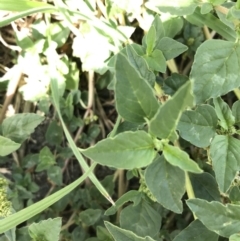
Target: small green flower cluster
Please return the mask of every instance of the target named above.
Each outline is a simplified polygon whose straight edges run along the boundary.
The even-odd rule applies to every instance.
[[[10,215],[11,213],[11,208],[12,206],[10,201],[8,201],[7,196],[7,188],[8,184],[6,179],[0,177],[0,217],[4,217],[4,218]]]
[[[151,192],[147,186],[144,178],[142,178],[144,177],[140,178],[140,184],[139,191],[144,193],[154,202],[158,201],[156,199]]]

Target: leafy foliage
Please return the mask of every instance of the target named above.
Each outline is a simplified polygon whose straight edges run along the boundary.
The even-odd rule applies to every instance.
[[[0,241],[10,240],[29,241],[71,240],[76,241],[137,241],[226,240],[239,240],[240,170],[240,135],[239,46],[239,1],[209,0],[205,2],[190,0],[157,1],[153,0],[119,1],[115,0],[97,1],[57,1],[2,0],[0,4],[1,16],[0,25],[5,31],[14,31],[13,42],[1,32],[4,57],[0,67],[0,91],[6,94],[0,114],[0,229]]]

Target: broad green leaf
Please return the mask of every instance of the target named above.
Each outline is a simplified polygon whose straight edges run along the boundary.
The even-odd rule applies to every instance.
[[[103,213],[104,212],[100,209],[92,209],[90,208],[84,211],[81,211],[79,215],[80,220],[87,226],[91,226],[95,224],[101,217]]]
[[[21,114],[16,114],[13,116],[5,119],[2,124],[2,129],[3,135],[7,138],[9,138],[19,143],[23,142],[34,130],[44,119],[44,117],[38,115],[33,113],[25,113]]]
[[[193,90],[197,103],[201,103],[211,98],[218,97],[227,93],[235,88],[239,86],[239,82],[240,74],[238,70],[240,67],[240,62],[238,61],[238,57],[240,54],[240,48],[239,43],[235,43],[227,41],[221,40],[207,40],[198,48],[195,57],[190,76],[194,83]]]
[[[150,164],[156,155],[156,151],[154,150],[154,146],[153,141],[150,135],[143,131],[139,131],[135,132],[124,132],[119,134],[113,138],[108,138],[98,142],[96,145],[87,149],[81,151],[85,156],[102,165],[105,165],[111,167],[126,169],[131,169],[144,167]]]
[[[180,148],[166,144],[163,147],[163,154],[165,158],[171,165],[176,166],[180,168],[185,171],[190,172],[197,173],[201,173],[203,172],[199,167],[196,162],[195,162],[191,159],[190,159],[188,154],[180,149]]]
[[[159,213],[154,210],[146,201],[142,201],[137,205],[135,206],[131,204],[123,209],[120,214],[120,225],[123,229],[131,231],[137,235],[141,237],[144,237],[149,236],[153,238],[157,235],[160,229],[161,223],[161,217]]]
[[[115,202],[115,206],[110,206],[112,207],[108,208],[104,214],[108,216],[108,215],[112,215],[116,213],[118,209],[122,206],[127,202],[131,201],[136,205],[140,202],[141,198],[141,193],[135,190],[131,190],[124,194]]]
[[[182,53],[186,51],[188,48],[187,46],[171,38],[167,37],[163,37],[159,42],[158,46],[156,46],[156,48],[161,50],[166,60],[172,59],[178,56]]]
[[[15,151],[19,148],[20,148],[21,144],[17,143],[13,141],[8,138],[6,138],[2,136],[0,136],[0,156],[6,156]]]
[[[61,229],[62,220],[58,216],[58,218],[44,220],[39,222],[40,223],[34,223],[30,225],[28,229],[29,231],[29,235],[35,240],[54,241],[58,241]]]
[[[183,171],[177,167],[171,165],[165,160],[163,156],[158,156],[155,161],[148,166],[145,173],[145,178],[147,186],[151,192],[160,204],[164,207],[176,213],[182,213],[183,209],[181,198],[185,192],[185,175]]]
[[[210,156],[212,160],[213,167],[216,177],[217,182],[221,191],[226,192],[230,186],[237,172],[240,168],[240,140],[237,139],[231,136],[220,135],[216,135],[218,136],[215,136],[211,144],[210,149]]]
[[[214,177],[210,174],[206,172],[199,174],[188,173],[193,187],[194,193],[196,198],[203,199],[209,201],[217,201],[221,202],[221,198],[217,183]]]
[[[127,230],[122,229],[110,223],[105,221],[104,223],[106,227],[111,234],[114,238],[115,241],[156,241],[152,239],[152,238],[148,236],[143,238],[138,236],[132,232]]]
[[[0,234],[5,232],[14,227],[22,223],[31,218],[37,214],[43,211],[56,202],[65,196],[75,188],[81,184],[89,175],[96,166],[96,164],[93,164],[82,176],[72,183],[51,195],[36,203],[20,211],[9,216],[2,220],[0,220]]]
[[[193,105],[193,97],[191,91],[191,82],[189,81],[179,88],[179,89],[174,95],[174,96],[162,105],[156,114],[150,122],[150,132],[156,136],[161,138],[164,139],[169,139],[176,133],[175,131],[179,120],[183,111],[188,107],[192,107]]]
[[[198,199],[190,199],[186,201],[188,206],[191,210],[197,217],[209,230],[213,231],[221,236],[225,237],[229,237],[233,234],[240,232],[240,218],[239,220],[240,212],[239,205],[230,204],[224,205],[219,202],[216,201],[208,202],[204,200]]]
[[[215,107],[216,113],[220,121],[219,123],[225,130],[229,130],[234,124],[235,122],[235,118],[232,114],[232,112],[230,108],[227,103],[223,101],[219,96],[218,98],[214,98],[213,101]]]
[[[181,30],[183,27],[183,19],[180,17],[173,17],[172,15],[172,17],[168,19],[163,22],[163,26],[165,30],[165,36],[170,38],[174,38]]]
[[[157,100],[154,95],[152,87],[147,82],[147,81],[142,78],[137,70],[131,65],[127,59],[123,54],[118,54],[116,62],[116,84],[115,88],[116,92],[116,107],[119,114],[126,120],[130,122],[142,123],[146,122],[144,118],[151,119],[155,114],[159,107]]]
[[[215,233],[206,228],[199,220],[194,220],[194,221],[190,223],[190,225],[179,233],[173,240],[174,241],[214,241],[218,241],[218,235]]]
[[[209,105],[200,105],[194,110],[184,111],[179,121],[177,128],[179,131],[182,138],[188,141],[194,145],[198,147],[206,147],[210,145],[211,139],[215,136],[218,120],[216,113],[213,107]]]
[[[239,125],[240,123],[240,100],[239,100],[235,102],[234,103],[232,107],[232,113],[235,118],[235,123]]]
[[[150,83],[151,86],[154,86],[156,77],[154,73],[153,72],[149,70],[146,60],[141,56],[140,57],[131,45],[128,45],[126,48],[129,61],[137,71],[139,71],[140,76],[145,80]]]
[[[189,80],[187,76],[178,74],[179,73],[173,73],[172,75],[165,79],[163,83],[163,87],[162,87],[165,94],[170,95],[172,96],[179,88]]]
[[[146,51],[147,55],[150,55],[152,53],[155,46],[156,38],[156,30],[154,26],[152,25],[149,30],[146,36],[146,44],[147,46]]]
[[[153,10],[156,8],[160,11],[165,13],[169,13],[172,15],[176,15],[180,16],[192,14],[197,6],[197,3],[193,0],[174,0],[170,1],[162,0],[154,1],[156,0],[151,0],[147,2],[146,7],[147,7]]]
[[[143,56],[145,60],[146,60],[148,65],[151,70],[156,71],[163,73],[167,72],[166,71],[166,60],[161,50],[157,49],[156,49],[149,55],[145,55]]]
[[[240,241],[240,234],[239,233],[235,233],[237,234],[234,234],[229,237],[229,241]]]

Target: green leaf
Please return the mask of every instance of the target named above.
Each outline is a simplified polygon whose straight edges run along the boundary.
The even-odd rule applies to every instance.
[[[231,201],[231,203],[236,204],[238,204],[239,206],[240,202],[240,190],[238,186],[233,186],[230,190],[229,197]]]
[[[58,47],[61,47],[65,42],[66,44],[67,39],[69,36],[70,30],[62,20],[61,22],[57,22],[50,25],[49,29],[49,33],[51,36],[51,40],[57,43]]]
[[[40,152],[39,159],[39,164],[37,165],[36,172],[40,172],[41,171],[46,170],[50,167],[54,165],[56,162],[55,163],[55,158],[51,151],[50,150],[46,145]]]
[[[156,77],[154,73],[150,70],[149,69],[146,61],[143,57],[139,56],[132,46],[130,45],[129,44],[126,48],[129,61],[132,66],[139,72],[140,76],[152,86],[154,86]]]
[[[221,191],[226,192],[229,188],[236,174],[236,173],[240,168],[240,140],[237,139],[231,136],[230,136],[219,135],[215,136],[211,144],[210,149],[210,156],[212,160],[213,167],[216,177],[217,182]]]
[[[200,105],[194,110],[184,111],[179,121],[177,129],[178,129],[182,138],[188,141],[194,145],[198,147],[206,147],[210,145],[211,139],[215,136],[218,120],[216,113],[213,107],[209,105]]]
[[[181,30],[183,27],[183,19],[180,17],[176,17],[170,16],[172,17],[163,22],[163,26],[165,30],[165,36],[170,38],[174,38]]]
[[[122,229],[110,223],[105,221],[104,223],[106,227],[111,234],[114,238],[115,241],[155,241],[150,237],[148,236],[144,238],[138,236],[132,232],[127,230]]]
[[[158,71],[162,73],[165,73],[166,71],[166,60],[161,50],[157,49],[156,49],[149,55],[145,55],[143,56],[149,66],[150,69],[154,71]]]
[[[189,80],[187,76],[181,75],[177,73],[173,73],[173,74],[164,80],[163,85],[163,90],[165,94],[170,95],[172,96],[177,90]]]
[[[206,2],[202,4],[201,9],[201,14],[206,14],[212,11],[213,9],[213,5],[210,3]]]
[[[152,23],[152,27],[153,25],[156,31],[155,47],[155,48],[159,45],[159,41],[165,36],[165,33],[166,29],[164,28],[164,24],[161,20],[160,16],[157,14],[154,19]]]
[[[198,48],[195,57],[190,76],[194,83],[193,90],[197,103],[201,103],[210,98],[218,97],[227,93],[235,88],[239,86],[239,82],[240,74],[238,70],[240,67],[240,62],[238,62],[238,57],[240,54],[240,48],[239,43],[235,43],[227,41],[219,40],[207,40]]]
[[[190,199],[186,201],[190,209],[194,212],[197,217],[209,230],[213,231],[221,236],[225,237],[229,237],[233,234],[240,232],[240,220],[239,218],[240,214],[240,210],[238,205],[230,204],[224,205],[216,201],[208,202],[204,200],[198,199]]]
[[[193,105],[193,97],[191,91],[191,82],[187,82],[181,87],[179,89],[174,95],[174,96],[162,105],[154,117],[150,122],[150,132],[154,134],[156,136],[165,139],[169,139],[176,133],[175,131],[179,120],[183,111],[188,107],[194,106]]]
[[[58,186],[62,185],[62,169],[58,166],[51,166],[47,168],[47,175],[50,180],[57,185],[60,185]]]
[[[2,124],[2,128],[3,136],[4,136],[11,139],[16,142],[21,143],[25,140],[44,119],[44,117],[38,115],[33,113],[25,113],[23,114],[15,114],[14,116],[4,119],[3,123]]]
[[[193,188],[196,199],[197,198],[203,199],[209,201],[217,201],[221,202],[221,198],[217,183],[215,179],[211,174],[204,172],[205,173],[197,174],[189,173],[189,175]]]
[[[147,47],[146,51],[147,55],[150,55],[152,53],[155,46],[156,38],[156,30],[154,26],[152,25],[149,30],[146,36],[146,43]]]
[[[44,220],[38,223],[34,223],[30,225],[28,229],[29,231],[29,235],[35,240],[54,241],[58,241],[61,229],[61,222],[62,224],[61,218],[57,218],[53,219],[50,219]]]
[[[240,123],[240,100],[239,100],[235,102],[234,103],[232,107],[232,113],[235,118],[235,122],[238,126]]]
[[[165,13],[169,13],[172,15],[176,15],[180,16],[192,14],[197,6],[197,2],[196,4],[194,0],[174,0],[170,1],[162,0],[154,1],[156,0],[150,0],[145,6],[151,9],[154,8],[160,9],[158,10]]]
[[[216,113],[220,121],[219,123],[225,130],[229,130],[234,124],[235,123],[235,119],[230,108],[227,103],[225,103],[219,96],[218,98],[214,98],[213,101],[215,107]]]
[[[142,123],[146,122],[144,118],[151,119],[154,115],[159,107],[159,105],[154,95],[152,87],[148,84],[146,80],[143,79],[135,68],[131,65],[127,59],[123,54],[118,54],[116,62],[116,84],[115,88],[116,92],[116,107],[119,114],[126,120],[130,122]]]
[[[96,145],[87,149],[81,151],[86,157],[90,158],[99,164],[117,168],[127,169],[131,169],[144,167],[150,164],[156,155],[156,151],[154,150],[154,146],[153,141],[150,135],[143,131],[138,131],[134,132],[125,132],[119,134],[113,138],[108,138],[98,142]]]
[[[144,237],[149,236],[153,238],[158,234],[161,224],[161,217],[159,213],[154,210],[146,201],[142,201],[137,205],[135,206],[131,204],[123,209],[120,214],[120,225],[123,229],[131,231],[137,235],[141,237]]]
[[[190,159],[188,154],[180,149],[180,148],[166,144],[164,144],[163,149],[163,154],[165,158],[170,164],[174,166],[178,166],[180,168],[185,171],[196,173],[201,173],[203,172],[199,167],[196,162],[195,162],[191,159]]]
[[[176,213],[182,213],[183,209],[181,198],[185,192],[185,175],[183,171],[177,167],[171,165],[165,160],[163,156],[158,156],[155,161],[148,166],[145,173],[145,178],[147,186],[158,202],[166,208]]]
[[[215,233],[209,230],[198,220],[194,220],[194,221],[190,223],[190,225],[179,233],[173,240],[174,241],[190,241],[194,240],[195,241],[218,241],[218,235]]]
[[[16,227],[12,228],[12,229],[7,231],[4,233],[7,238],[8,241],[16,241]]]
[[[197,25],[203,26],[204,25],[208,26],[210,28],[215,31],[224,38],[229,41],[230,41],[234,42],[236,39],[236,34],[235,30],[224,23],[220,17],[220,19],[214,16],[213,14],[209,13],[204,15],[200,13],[200,8],[196,8],[195,12],[191,15],[186,16],[186,20]],[[225,13],[224,16],[226,16]]]
[[[112,215],[116,213],[118,209],[122,206],[127,202],[131,201],[135,203],[133,204],[136,205],[140,202],[141,198],[141,193],[135,190],[131,190],[124,194],[115,202],[115,206],[110,206],[112,207],[108,208],[104,214],[108,216],[108,215]]]
[[[62,127],[57,123],[58,122],[54,120],[54,121],[51,122],[48,126],[47,130],[45,134],[45,137],[48,143],[52,145],[60,145],[63,139],[63,132]]]
[[[158,46],[155,47],[160,50],[161,50],[166,60],[172,59],[178,56],[182,53],[186,51],[188,48],[187,46],[171,38],[167,37],[163,37],[159,42]]]
[[[95,224],[101,217],[103,213],[104,212],[100,209],[88,209],[86,210],[81,212],[79,216],[82,222],[87,226],[91,226]]]
[[[8,138],[6,138],[2,136],[0,136],[0,156],[6,156],[20,148],[21,144],[17,143],[13,141]]]

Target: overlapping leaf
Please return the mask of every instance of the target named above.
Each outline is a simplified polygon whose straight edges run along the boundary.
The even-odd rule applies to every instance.
[[[159,105],[154,95],[153,90],[149,83],[141,77],[138,71],[131,65],[127,59],[123,54],[118,54],[116,62],[116,84],[115,88],[116,92],[116,107],[120,115],[125,119],[130,122],[142,123],[146,122],[144,118],[150,119],[154,116],[156,112],[159,107]]]
[[[155,210],[145,201],[141,201],[138,205],[134,206],[135,205],[130,205],[125,208],[121,211],[120,218],[120,224],[121,228],[132,231],[133,232],[137,235],[141,237],[144,237],[149,236],[153,238],[158,234],[161,224],[161,217],[159,213]]]
[[[196,199],[197,198],[203,199],[209,201],[221,201],[221,198],[217,183],[214,177],[210,174],[206,172],[205,172],[201,174],[199,174],[189,173],[189,175],[193,188]]]
[[[240,140],[237,139],[231,136],[219,135],[217,135],[213,140],[213,141],[210,147],[210,155],[212,160],[214,172],[215,172],[217,182],[221,191],[226,192],[230,186],[236,174],[236,173],[240,168]]]
[[[194,145],[200,147],[206,147],[210,145],[211,140],[215,134],[218,121],[218,119],[215,111],[213,107],[209,105],[200,105],[194,110],[185,111],[182,115],[177,128],[179,131],[182,138],[188,141]]]
[[[188,201],[187,199],[187,204],[192,211],[193,212],[194,212],[197,217],[208,229],[215,232],[220,235],[225,237],[229,237],[234,234],[240,232],[240,210],[238,205],[230,204],[225,205],[225,206],[219,202],[214,201],[212,202],[208,202],[204,200],[198,199],[189,199]]]
[[[155,241],[150,237],[148,236],[143,238],[138,236],[131,231],[125,230],[118,227],[114,225],[109,222],[104,222],[105,225],[108,230],[114,238],[115,241]]]
[[[195,220],[186,228],[179,233],[173,240],[174,241],[193,241],[191,240],[198,241],[217,241],[218,239],[218,235],[215,233],[207,229],[199,220]]]
[[[183,171],[177,167],[173,166],[166,161],[163,156],[159,156],[152,164],[147,167],[145,174],[145,178],[147,186],[158,202],[166,208],[176,213],[181,213],[183,209],[181,198],[185,192],[185,175]]]
[[[194,83],[193,89],[196,100],[197,103],[201,103],[210,98],[218,97],[227,93],[240,85],[239,82],[240,74],[239,70],[240,66],[239,58],[240,52],[240,48],[239,43],[235,43],[227,41],[219,40],[207,40],[198,48],[196,53],[195,58],[190,76]]]
[[[170,139],[174,134],[176,137],[175,131],[179,120],[183,111],[188,107],[194,106],[193,105],[193,97],[191,91],[191,82],[187,82],[181,87],[179,89],[174,95],[174,96],[162,105],[154,117],[150,122],[150,132],[159,137],[165,139]]]
[[[156,155],[156,151],[154,150],[154,146],[153,141],[150,135],[143,131],[129,132],[128,131],[119,134],[113,138],[109,138],[99,142],[94,146],[84,150],[81,150],[82,153],[89,158],[102,165],[106,165],[112,167],[125,169],[129,169],[140,168],[146,166],[152,162]]]
[[[185,171],[190,172],[196,173],[200,173],[204,172],[198,167],[197,163],[190,159],[189,155],[185,152],[183,151],[179,148],[175,146],[170,146],[172,145],[165,144],[163,148],[163,154],[165,158],[171,165],[176,166],[180,168]]]
[[[226,130],[228,130],[235,122],[235,118],[232,114],[232,112],[230,108],[227,103],[223,101],[219,96],[218,98],[214,98],[213,100],[215,107],[216,113],[220,121],[219,124]]]

